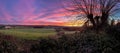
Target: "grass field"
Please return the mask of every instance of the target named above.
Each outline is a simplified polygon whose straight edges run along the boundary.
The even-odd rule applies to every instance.
[[[53,29],[43,29],[45,28],[38,29],[34,29],[30,28],[32,29],[4,29],[0,30],[0,34],[1,33],[5,35],[10,35],[21,38],[26,39],[36,39],[41,37],[45,38],[44,37],[52,36],[56,34],[55,30]]]
[[[55,29],[47,29],[43,28],[35,29],[33,28],[29,29],[25,28],[27,29],[2,29],[1,28],[0,33],[6,35],[11,35],[19,38],[26,39],[37,39],[41,37],[44,38],[45,37],[52,36],[56,35]],[[66,34],[74,33],[71,31],[72,32],[69,31],[65,31]]]

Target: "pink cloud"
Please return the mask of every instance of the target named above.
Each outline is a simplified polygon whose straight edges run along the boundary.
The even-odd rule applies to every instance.
[[[11,19],[14,17],[12,16],[11,16],[9,12],[5,10],[5,8],[3,4],[1,2],[0,6],[0,8],[1,6],[0,11],[2,15],[0,18],[0,19],[4,21],[13,22]]]
[[[16,12],[12,12],[16,14],[16,16],[12,16],[9,12],[4,9],[0,9],[3,14],[5,18],[0,18],[1,19],[2,19],[9,22],[13,23],[26,24],[35,24],[33,25],[38,24],[40,24],[51,25],[49,24],[54,25],[64,25],[65,22],[67,22],[67,18],[65,18],[65,16],[74,15],[78,14],[74,12],[70,12],[63,8],[60,8],[52,9],[52,11],[48,11],[51,9],[41,9],[39,10],[43,10],[37,13],[35,13],[36,9],[35,5],[34,4],[35,0],[19,0],[19,2],[14,5],[13,8],[13,10]],[[54,5],[57,6],[61,6],[61,4],[57,4],[59,5]],[[16,18],[16,20],[15,21],[12,19]],[[1,6],[4,7],[4,5]]]

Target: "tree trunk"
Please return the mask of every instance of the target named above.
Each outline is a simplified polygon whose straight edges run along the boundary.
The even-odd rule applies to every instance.
[[[90,14],[87,16],[94,28],[96,26],[95,19],[94,21],[93,14]]]
[[[95,26],[97,33],[99,31],[100,27],[99,28],[100,24],[100,20],[98,20],[102,17],[100,16],[95,16],[94,21],[95,19],[96,26],[96,28]]]
[[[108,14],[104,14],[103,12],[101,19],[101,26],[108,26]]]

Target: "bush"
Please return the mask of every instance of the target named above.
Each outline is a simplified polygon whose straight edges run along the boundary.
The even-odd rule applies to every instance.
[[[113,27],[112,27],[108,29],[107,30],[108,35],[109,35],[120,41],[120,27],[115,26]]]
[[[103,33],[97,34],[91,31],[89,32],[85,32],[80,34],[78,33],[79,34],[64,35],[61,37],[57,39],[49,39],[51,38],[45,39],[40,39],[39,43],[32,45],[31,50],[31,52],[36,53],[119,53],[119,49],[115,46],[118,46],[119,44],[119,42],[114,38],[110,36],[106,33]],[[115,49],[116,48],[118,49]]]
[[[33,53],[59,53],[56,51],[58,46],[59,46],[56,41],[57,40],[49,39],[40,39],[39,43],[35,44],[31,46],[31,50],[29,50]]]
[[[6,40],[2,40],[0,43],[0,53],[17,53],[17,49],[16,45]]]

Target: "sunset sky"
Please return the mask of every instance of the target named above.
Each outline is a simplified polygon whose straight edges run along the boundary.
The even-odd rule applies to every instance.
[[[60,0],[0,0],[0,24],[16,24],[20,25],[18,24],[25,25],[66,25],[67,21],[68,23],[68,18],[64,17],[66,16],[66,11],[63,7]]]
[[[65,16],[71,14],[70,12],[66,11],[66,9],[64,9],[63,5],[66,4],[70,4],[64,0],[0,0],[0,24],[7,24],[14,25],[12,24],[17,25],[15,24],[20,25],[63,25],[61,26],[66,25],[73,25],[69,23],[72,23],[68,20],[70,19]]]

